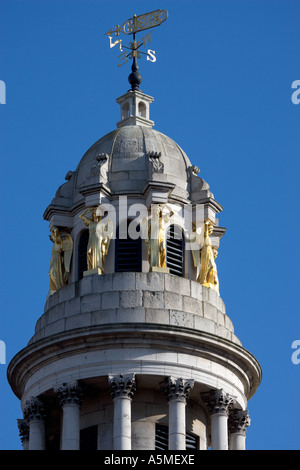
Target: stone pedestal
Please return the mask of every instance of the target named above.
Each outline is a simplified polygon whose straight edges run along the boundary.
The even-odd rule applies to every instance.
[[[100,275],[102,274],[102,270],[99,268],[94,269],[88,270],[83,272],[83,277],[85,277],[91,275],[97,274]]]
[[[154,266],[153,266],[150,268],[150,272],[165,273],[170,273],[170,269],[166,267],[166,268]]]

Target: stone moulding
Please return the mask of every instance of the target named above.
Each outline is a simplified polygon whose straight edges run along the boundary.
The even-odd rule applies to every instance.
[[[53,367],[52,364],[66,361],[71,357],[73,362],[78,357],[78,369],[81,378],[88,377],[92,374],[98,374],[100,369],[104,371],[102,375],[110,374],[112,368],[118,369],[124,367],[124,363],[137,373],[161,375],[165,375],[166,363],[168,368],[189,370],[196,382],[201,375],[201,382],[205,376],[208,381],[219,383],[220,377],[218,369],[227,370],[228,386],[231,382],[230,376],[235,377],[239,384],[238,393],[244,394],[248,400],[253,396],[261,380],[261,368],[254,356],[241,346],[211,334],[181,327],[145,324],[120,324],[74,329],[71,334],[65,333],[60,333],[39,341],[24,348],[14,357],[8,367],[7,374],[9,382],[16,396],[20,398],[25,396],[24,392],[30,382],[32,388],[37,379],[40,392],[44,386],[47,390],[47,376],[39,378],[39,370]],[[116,358],[107,362],[99,363],[101,350],[106,356],[117,354]],[[88,357],[92,357],[95,352],[97,356],[97,367],[89,366]],[[130,353],[132,349],[141,351],[141,357],[133,359]],[[155,351],[156,359],[147,359],[146,355]],[[189,357],[188,364],[178,360],[179,356],[183,358]],[[169,357],[170,349],[174,355],[173,359]],[[80,364],[83,356],[86,364]],[[65,368],[63,373],[71,374]],[[55,376],[59,376],[59,367]],[[205,362],[209,369],[205,370]],[[118,353],[119,347],[122,352]]]

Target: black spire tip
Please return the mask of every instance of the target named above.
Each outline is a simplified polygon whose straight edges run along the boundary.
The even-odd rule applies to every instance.
[[[139,90],[139,85],[141,84],[142,80],[142,78],[138,71],[139,70],[136,57],[134,57],[133,60],[132,67],[132,71],[128,78],[128,80],[131,86],[131,90],[135,91],[138,90]]]

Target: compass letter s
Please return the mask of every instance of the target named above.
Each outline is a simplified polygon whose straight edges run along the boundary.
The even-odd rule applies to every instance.
[[[148,53],[147,57],[147,61],[156,62],[156,60],[155,51],[149,49],[147,52]]]

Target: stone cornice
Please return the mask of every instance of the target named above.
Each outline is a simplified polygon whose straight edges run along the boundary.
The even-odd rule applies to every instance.
[[[41,368],[56,361],[60,358],[68,357],[81,352],[103,349],[113,347],[121,341],[129,347],[145,347],[148,343],[150,348],[155,346],[169,350],[171,344],[173,352],[202,357],[222,365],[238,376],[244,385],[245,394],[249,400],[256,391],[261,381],[261,368],[254,356],[241,346],[230,341],[212,334],[182,327],[157,324],[125,323],[127,324],[115,324],[74,329],[71,333],[60,333],[38,341],[21,350],[12,360],[8,366],[7,373],[8,380],[15,394],[20,398],[24,392],[25,385],[29,377]]]

